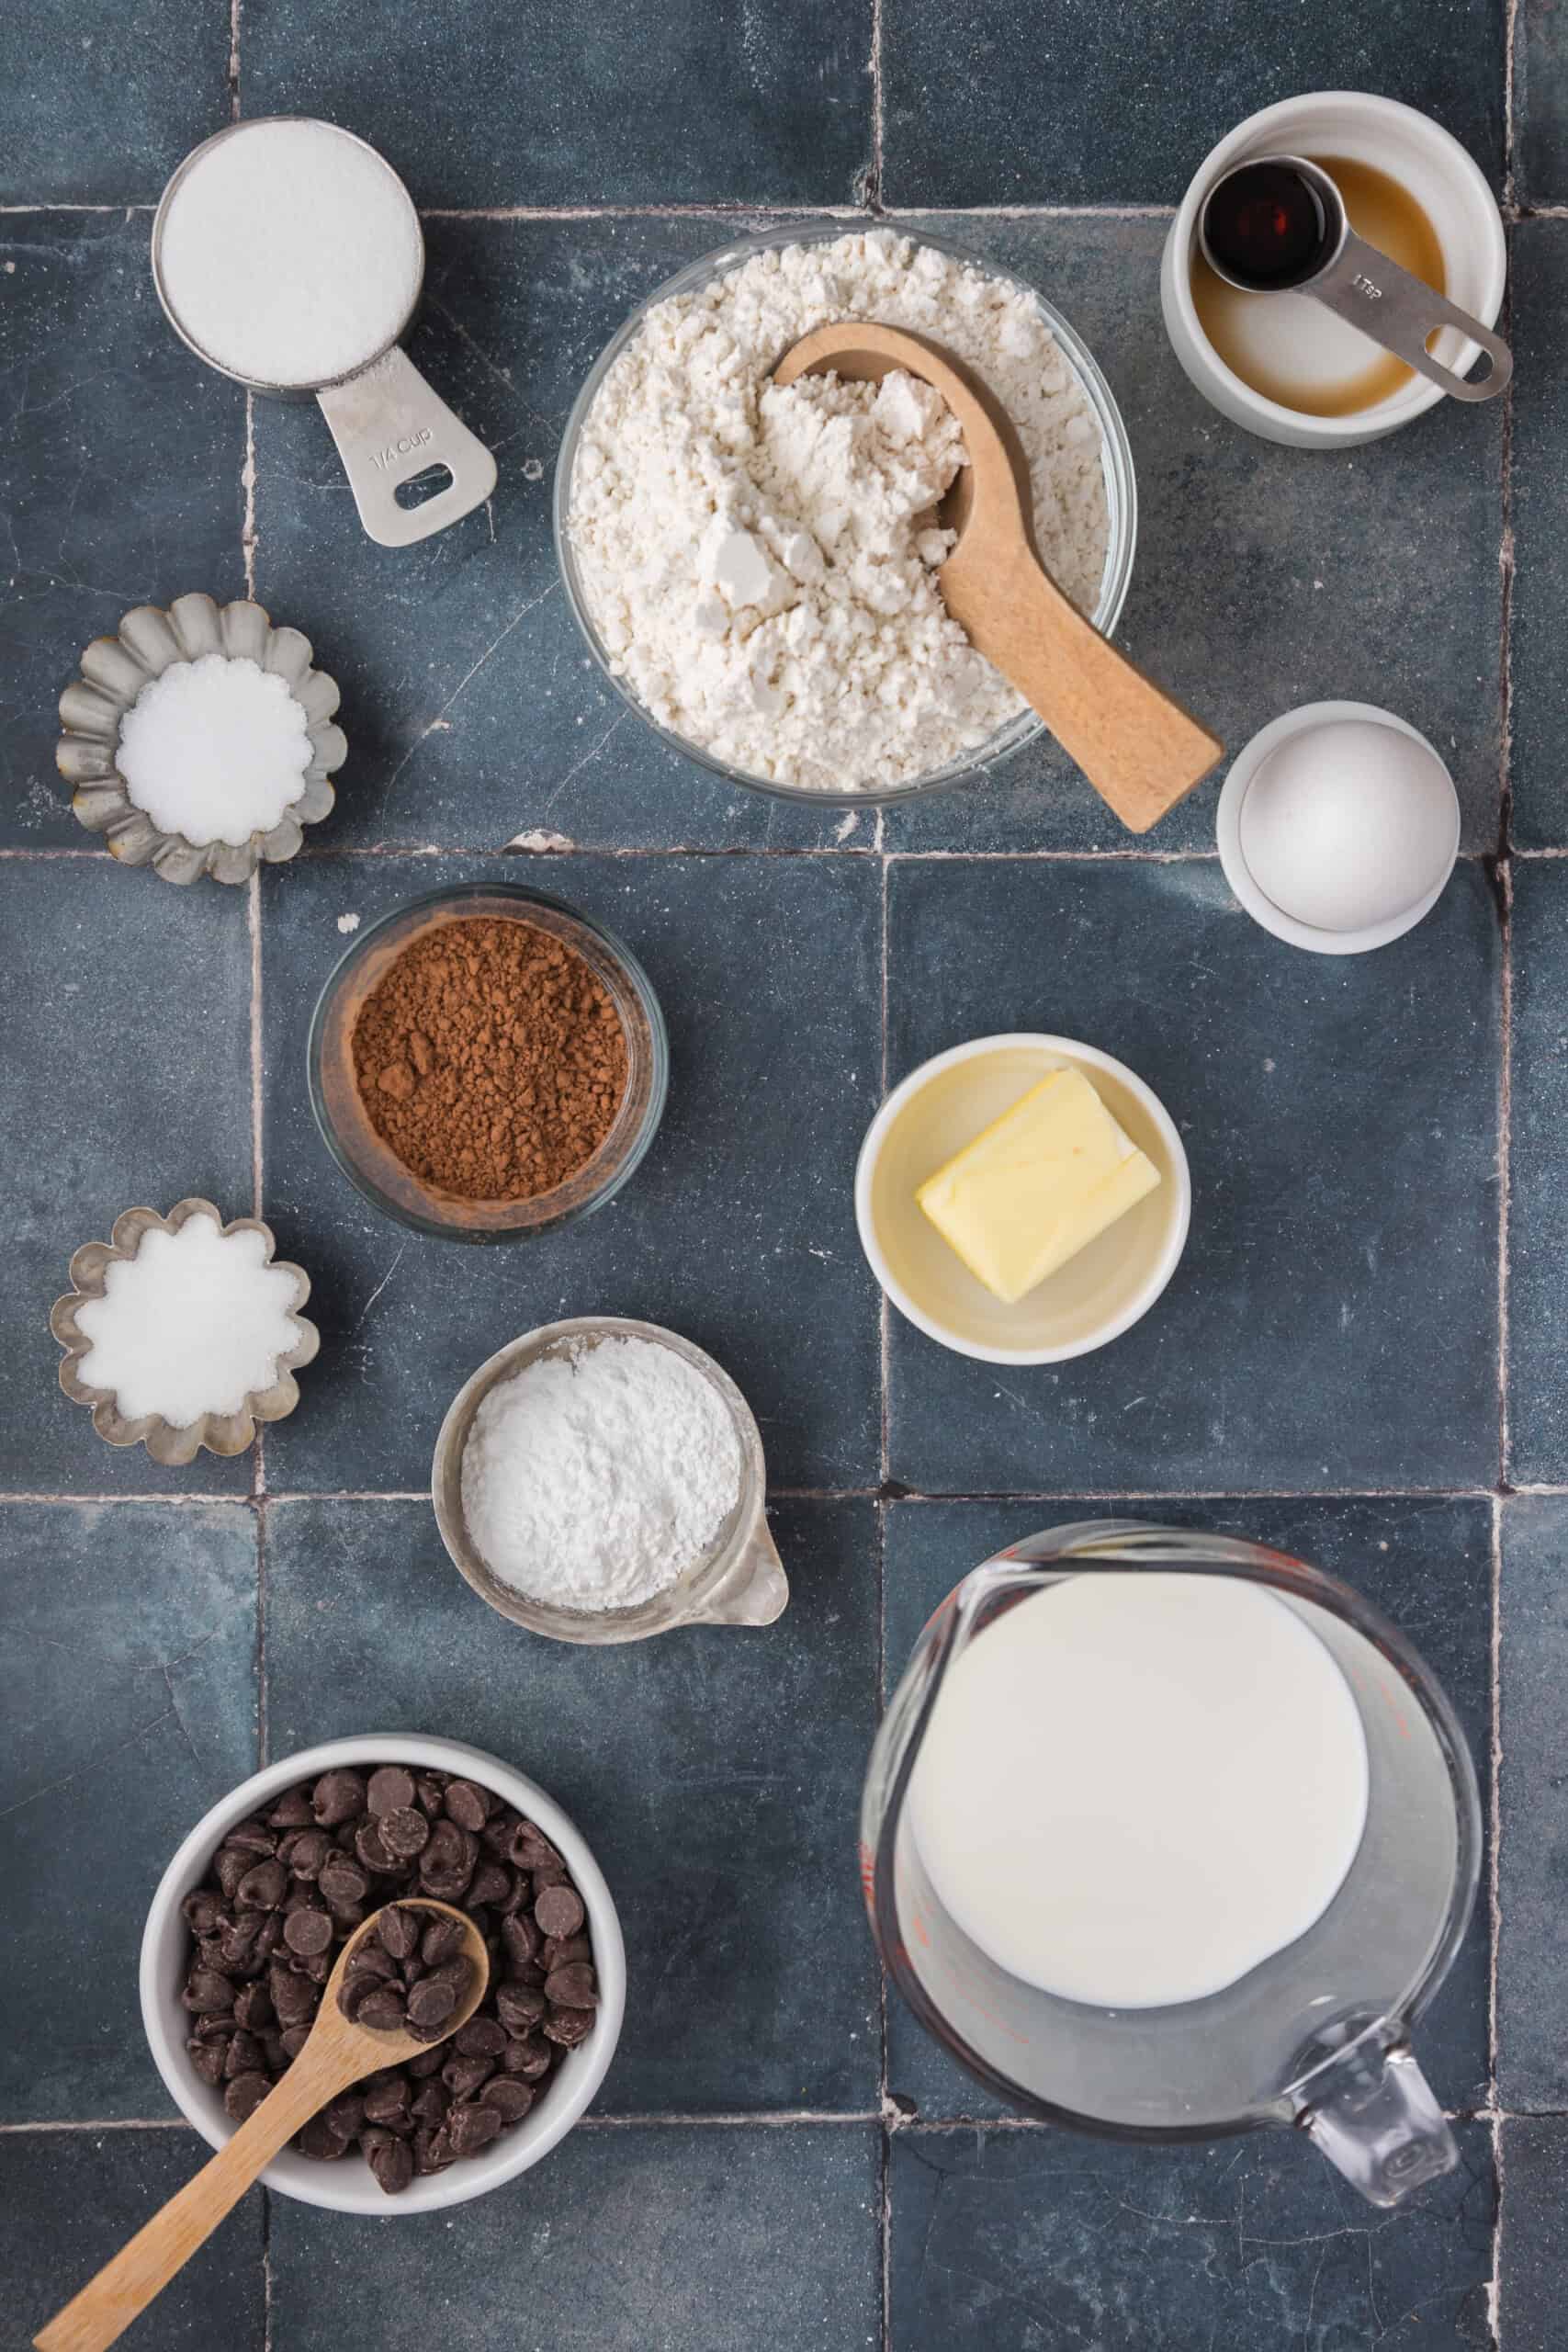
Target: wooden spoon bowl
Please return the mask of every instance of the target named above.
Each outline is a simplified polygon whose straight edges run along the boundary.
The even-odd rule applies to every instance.
[[[848,379],[875,381],[896,368],[920,378],[942,394],[962,427],[968,458],[943,503],[941,519],[961,535],[937,576],[945,604],[977,649],[1021,693],[1126,827],[1145,832],[1206,775],[1224,753],[1220,741],[1100,636],[1045,571],[1034,544],[1030,469],[1011,420],[988,388],[944,346],[915,333],[850,320],[817,329],[793,345],[775,368],[774,380],[786,386],[807,373],[829,371]]]
[[[418,1895],[383,1907],[371,1915],[346,1942],[326,1982],[309,2039],[280,2080],[218,2152],[33,2338],[37,2352],[100,2352],[114,2342],[200,2246],[280,2150],[332,2099],[367,2075],[405,2062],[446,2040],[471,2018],[487,1991],[490,1962],[484,1941],[466,1914],[446,1904]],[[455,1921],[464,1929],[461,1954],[470,1962],[471,1982],[448,2018],[428,2034],[363,2025],[344,2013],[338,1999],[352,1958],[391,1909],[423,1911]]]

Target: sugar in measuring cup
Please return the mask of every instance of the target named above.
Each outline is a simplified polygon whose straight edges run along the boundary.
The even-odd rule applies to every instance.
[[[166,186],[152,225],[152,255],[155,286],[169,322],[199,358],[254,391],[284,399],[316,396],[336,444],[367,533],[381,545],[401,548],[428,537],[480,505],[496,485],[495,458],[427,384],[399,344],[417,308],[423,281],[423,244],[417,211],[402,181],[374,148],[335,125],[307,118],[275,117],[235,122],[188,154]]]
[[[923,2026],[994,2094],[1039,2119],[1131,2141],[1202,2140],[1272,2124],[1298,2124],[1368,2200],[1387,2207],[1458,2163],[1453,2137],[1409,2047],[1409,2033],[1453,1961],[1474,1903],[1483,1826],[1474,1770],[1449,1702],[1399,1633],[1347,1586],[1284,1555],[1246,1542],[1126,1521],[1066,1526],[1028,1539],[967,1575],[927,1625],[874,1743],[862,1811],[862,1863],[874,1934],[887,1971]]]

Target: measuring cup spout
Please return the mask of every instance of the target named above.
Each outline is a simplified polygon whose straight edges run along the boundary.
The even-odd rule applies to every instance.
[[[1395,2021],[1382,2020],[1334,2054],[1291,2091],[1298,2120],[1320,2151],[1365,2199],[1379,2207],[1391,2208],[1419,2188],[1458,2166],[1458,2147],[1436,2098]]]

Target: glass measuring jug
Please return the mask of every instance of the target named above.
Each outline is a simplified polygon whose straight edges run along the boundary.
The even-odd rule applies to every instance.
[[[1474,1905],[1483,1825],[1474,1767],[1448,1699],[1398,1631],[1346,1585],[1287,1555],[1245,1541],[1128,1521],[1100,1521],[1046,1531],[1009,1548],[965,1577],[926,1625],[874,1743],[862,1808],[862,1871],[873,1932],[886,1972],[924,2028],[997,2097],[1040,2120],[1132,2141],[1193,2141],[1274,2124],[1298,2124],[1365,2198],[1387,2207],[1458,2163],[1453,2137],[1408,2045],[1410,2032],[1451,1964]],[[1076,1577],[1146,1572],[1239,1579],[1268,1590],[1320,1640],[1345,1679],[1367,1744],[1367,1812],[1359,1843],[1338,1890],[1306,1931],[1215,1993],[1156,2007],[1107,2007],[1055,1995],[1005,1970],[960,1927],[938,1896],[914,1834],[909,1785],[953,1669],[975,1643],[1007,1639],[1006,1617],[1020,1603]]]

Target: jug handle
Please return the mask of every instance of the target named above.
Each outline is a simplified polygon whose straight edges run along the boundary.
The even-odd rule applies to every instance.
[[[753,1527],[731,1573],[716,1590],[707,1595],[694,1614],[696,1622],[754,1627],[769,1625],[782,1614],[789,1600],[789,1587],[782,1562],[768,1528],[764,1510],[759,1502]]]
[[[1371,2203],[1393,2207],[1419,2187],[1456,2168],[1460,2154],[1447,2120],[1408,2044],[1374,2034],[1363,2036],[1331,2059],[1298,2088],[1304,2094],[1296,2117],[1323,2154]]]

